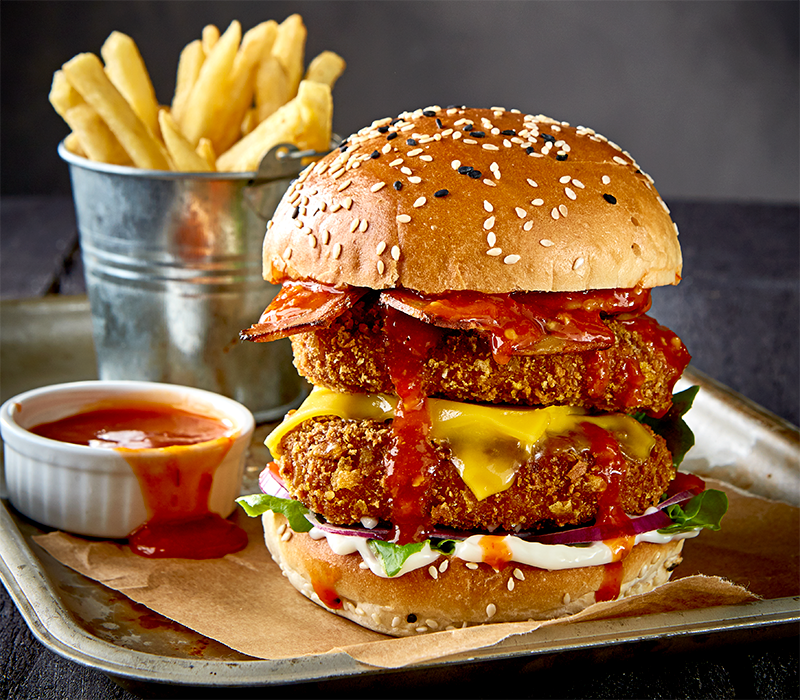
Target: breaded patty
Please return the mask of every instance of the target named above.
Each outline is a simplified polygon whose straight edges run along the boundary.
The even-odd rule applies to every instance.
[[[588,452],[577,451],[567,435],[543,447],[538,456],[520,467],[511,488],[479,501],[465,484],[452,462],[446,444],[434,444],[440,461],[430,480],[428,508],[434,525],[463,529],[520,528],[527,529],[585,523],[596,516],[598,498],[607,486],[600,467]],[[390,521],[390,498],[387,490],[384,457],[392,442],[391,423],[349,420],[333,417],[320,417],[306,421],[282,438],[278,460],[279,470],[288,490],[310,509],[336,524],[354,524],[365,516]],[[671,456],[663,439],[654,435],[655,443],[648,460],[642,463],[627,460],[620,488],[620,503],[626,512],[637,515],[656,503],[674,475]]]
[[[658,416],[670,408],[672,387],[684,368],[671,368],[664,352],[623,322],[610,320],[606,323],[615,335],[615,344],[607,349],[579,353],[519,356],[512,357],[507,364],[499,364],[492,355],[490,341],[476,331],[442,330],[440,340],[427,359],[423,389],[427,395],[461,401],[526,405],[574,405],[606,411],[630,412],[641,409]],[[389,372],[381,317],[373,301],[362,300],[327,328],[295,335],[292,340],[296,368],[312,383],[337,391],[360,393],[395,393]]]

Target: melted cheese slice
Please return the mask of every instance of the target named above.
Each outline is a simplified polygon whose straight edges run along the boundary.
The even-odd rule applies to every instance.
[[[448,444],[452,460],[465,483],[480,501],[512,486],[517,470],[534,455],[536,445],[548,437],[577,433],[576,450],[586,446],[580,440],[580,423],[590,422],[614,433],[624,454],[631,459],[642,462],[647,459],[654,445],[654,438],[638,421],[621,413],[597,417],[589,416],[580,408],[565,406],[537,408],[478,405],[433,398],[428,398],[428,405],[432,425],[431,440]],[[336,416],[342,419],[388,421],[393,419],[397,397],[381,394],[348,394],[315,387],[303,404],[269,435],[265,443],[273,456],[281,456],[280,440],[304,421],[320,416]]]

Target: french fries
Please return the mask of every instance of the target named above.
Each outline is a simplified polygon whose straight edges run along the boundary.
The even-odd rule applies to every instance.
[[[205,25],[199,38],[186,45],[180,53],[173,97],[169,106],[159,106],[147,68],[132,37],[113,31],[100,49],[102,60],[90,52],[77,55],[54,73],[48,100],[72,130],[64,142],[69,151],[92,160],[156,170],[254,172],[267,151],[280,143],[292,143],[302,150],[328,151],[332,129],[332,88],[346,66],[344,60],[332,51],[322,51],[304,71],[306,28],[300,15],[292,14],[279,24],[273,20],[263,22],[243,33],[240,23],[234,20],[222,34],[215,25]]]

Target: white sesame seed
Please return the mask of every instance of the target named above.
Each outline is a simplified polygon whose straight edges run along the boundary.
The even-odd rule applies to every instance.
[[[479,567],[478,563],[474,562],[467,562],[466,565],[467,568],[473,570],[477,570]]]
[[[521,259],[519,255],[515,254],[513,254],[505,257],[503,261],[505,264],[509,264],[509,265],[517,263],[520,259]]]
[[[438,622],[432,619],[427,619],[426,618],[425,623],[427,627],[433,630],[438,629],[439,625]]]
[[[453,129],[452,128],[448,128],[441,132],[441,134],[437,134],[437,136],[441,135],[441,137],[446,137],[450,135],[453,131]]]
[[[552,241],[548,239],[542,239],[539,241],[542,246],[546,247],[550,247],[554,245],[553,241]]]
[[[497,610],[496,605],[492,603],[489,603],[486,608],[486,612],[487,618],[491,618],[496,614]]]
[[[363,233],[366,232],[369,226],[369,222],[366,219],[362,219],[359,225],[359,231]]]
[[[397,261],[400,257],[400,248],[396,245],[391,248],[390,254],[393,260]]]
[[[577,270],[579,269],[584,265],[585,261],[583,257],[578,257],[574,262],[572,268],[573,266],[573,270]]]
[[[420,177],[418,176],[409,176],[408,179],[409,182],[414,184],[418,184],[422,181]]]
[[[391,626],[394,628],[398,627],[401,623],[401,619],[398,615],[392,618]]]
[[[391,143],[387,143],[382,147],[381,151],[384,155],[389,153],[392,149],[392,145]]]
[[[280,536],[282,536],[285,531],[287,527],[286,523],[282,523],[278,528],[276,533]]]
[[[334,202],[331,206],[331,212],[334,213],[341,209],[342,207],[341,203],[337,202]]]
[[[350,209],[352,205],[353,201],[351,197],[347,197],[343,200],[342,205],[346,210],[350,210]]]
[[[525,218],[527,215],[527,211],[524,209],[520,207],[515,207],[515,211],[518,217],[521,218]]]
[[[509,591],[513,591],[515,586],[515,582],[513,578],[509,578],[507,582],[507,587]]]
[[[521,581],[526,579],[525,578],[524,573],[518,568],[514,568],[513,573],[514,577]]]
[[[612,181],[608,175],[603,175],[602,178],[602,183],[607,185],[608,184]]]
[[[358,227],[360,223],[360,219],[356,218],[351,221],[350,227],[350,231],[351,233],[355,232]]]
[[[419,633],[424,633],[429,631],[427,627],[418,627],[414,630]]]
[[[489,186],[495,187],[496,185],[496,183],[488,179],[483,179],[483,183]]]
[[[385,270],[385,264],[382,260],[378,260],[377,263],[377,270],[380,275],[383,275]]]
[[[460,131],[454,131],[452,135],[452,138],[455,140],[460,139],[462,136],[462,132]]]
[[[570,182],[571,178],[571,176],[567,175],[566,176],[562,176],[559,180],[560,183],[563,184]]]
[[[472,145],[477,144],[477,140],[473,139],[465,138],[463,138],[463,143]]]
[[[413,150],[407,152],[407,156],[411,157],[416,156],[422,153],[424,149],[420,148],[415,148],[417,149],[411,149]]]
[[[440,573],[444,573],[447,569],[449,565],[449,561],[448,559],[444,559],[442,563],[440,564],[438,568]]]
[[[403,174],[407,175],[411,175],[412,174],[412,170],[406,166],[403,166],[400,170]]]
[[[512,146],[511,142],[507,139],[504,139],[503,142],[503,146],[507,148],[511,147]]]
[[[330,232],[327,230],[323,230],[321,233],[322,239],[322,244],[327,245],[330,239]]]
[[[348,187],[349,187],[352,181],[348,179],[344,181],[337,187],[337,191],[341,192],[342,191]]]
[[[560,216],[558,208],[554,207],[551,211],[551,215],[554,220],[559,220]]]
[[[405,214],[399,214],[401,215],[397,215],[396,220],[399,223],[408,223],[411,221],[411,217],[409,215]]]
[[[494,247],[496,242],[496,236],[493,231],[492,233],[491,230],[487,235],[487,242],[490,248]]]
[[[461,165],[461,161],[456,159],[451,162],[451,165],[452,169],[457,170]]]
[[[495,222],[495,218],[494,216],[490,216],[485,220],[483,224],[483,228],[486,230],[490,230],[494,226]]]
[[[567,196],[568,197],[573,200],[576,200],[577,196],[575,192],[569,187],[565,187],[564,191]]]
[[[290,259],[292,254],[292,250],[291,245],[284,250],[283,256],[286,260]]]
[[[564,605],[568,605],[571,601],[571,597],[569,593],[565,593],[563,597],[562,601]]]
[[[340,257],[342,250],[342,244],[340,243],[336,243],[333,250],[333,256],[336,260]]]
[[[531,201],[531,204],[535,206],[541,206],[544,204],[544,200],[540,198],[538,198]]]
[[[327,204],[323,199],[319,204],[319,211],[321,212],[325,212],[327,208]]]
[[[492,204],[486,200],[484,200],[483,204],[485,211],[489,212],[489,213],[493,212],[494,208]]]
[[[617,163],[623,165],[627,165],[627,161],[623,158],[619,156],[615,155],[614,157],[613,155],[613,160]]]
[[[527,220],[523,226],[523,230],[528,231],[532,230],[534,223],[532,220]]]
[[[437,579],[438,579],[438,571],[435,566],[431,565],[428,570],[428,572],[432,578]]]
[[[312,249],[316,248],[317,242],[317,238],[313,235],[309,235],[308,238],[309,245]]]
[[[568,210],[566,206],[567,205],[561,204],[558,207],[559,211],[563,217],[566,217],[568,213]]]
[[[494,257],[500,256],[502,253],[502,249],[500,248],[495,247],[488,250],[487,251],[487,255]]]
[[[481,145],[484,150],[489,150],[496,151],[500,150],[498,146],[494,144],[489,143],[485,143]]]
[[[574,178],[572,180],[572,184],[576,187],[583,189],[585,188],[585,185],[580,181]]]
[[[427,154],[419,157],[419,159],[426,162],[430,162],[433,160],[433,156]]]
[[[385,242],[381,240],[376,247],[376,253],[377,255],[381,255],[385,250],[387,246]]]
[[[370,190],[374,193],[377,192],[383,188],[386,184],[385,182],[378,182],[371,186]]]
[[[413,204],[413,208],[418,208],[422,206],[427,202],[426,197],[422,196],[418,198],[417,198]]]
[[[281,537],[281,541],[286,542],[291,539],[293,535],[293,531],[291,529],[287,529]]]
[[[337,179],[343,175],[345,171],[344,168],[339,168],[339,169],[332,173],[331,176],[333,179]]]
[[[395,167],[402,164],[403,163],[403,159],[402,158],[398,158],[389,163],[390,167]]]

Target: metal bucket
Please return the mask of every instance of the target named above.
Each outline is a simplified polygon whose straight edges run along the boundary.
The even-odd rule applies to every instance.
[[[61,143],[57,152],[69,165],[100,380],[134,379],[189,385],[221,393],[246,405],[260,422],[278,419],[305,396],[307,385],[294,370],[289,340],[267,343],[245,343],[238,340],[238,332],[256,322],[279,288],[263,281],[261,250],[267,220],[301,166],[301,158],[285,158],[271,178],[260,173],[180,173],[138,169],[93,162],[70,153]]]

